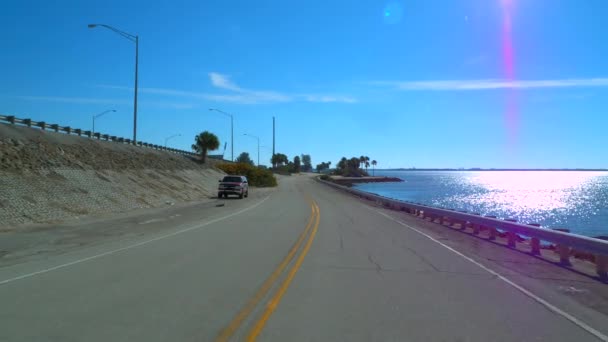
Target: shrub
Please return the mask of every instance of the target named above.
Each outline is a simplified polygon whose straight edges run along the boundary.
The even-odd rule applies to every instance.
[[[281,165],[283,166],[276,167],[274,170],[274,172],[281,175],[290,176],[291,174],[290,170],[288,165]]]
[[[321,180],[330,181],[333,179],[328,175],[326,174],[323,175],[321,175],[320,178]]]
[[[242,175],[247,177],[250,185],[258,187],[272,187],[277,186],[277,181],[273,174],[270,170],[260,168],[244,163],[224,163],[217,165],[217,167],[228,174],[237,175]]]

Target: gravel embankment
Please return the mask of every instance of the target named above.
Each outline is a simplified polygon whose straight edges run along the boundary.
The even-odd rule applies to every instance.
[[[0,124],[0,228],[4,229],[30,223],[57,222],[65,219],[101,213],[121,212],[139,208],[166,206],[179,202],[207,199],[213,195],[222,172],[213,168],[214,161],[210,161],[205,166],[192,158],[168,152],[110,142],[101,141],[23,127]]]

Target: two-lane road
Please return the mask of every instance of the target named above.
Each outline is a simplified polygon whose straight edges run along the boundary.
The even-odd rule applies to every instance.
[[[117,241],[21,264],[0,268],[0,341],[209,341],[242,340],[281,341],[538,341],[593,341],[604,336],[567,312],[553,311],[474,262],[417,231],[410,229],[381,210],[320,184],[306,176],[283,177],[279,188],[269,194],[240,201],[226,201],[226,207],[208,208],[207,218],[181,227],[168,227],[165,233],[146,234],[134,240]]]

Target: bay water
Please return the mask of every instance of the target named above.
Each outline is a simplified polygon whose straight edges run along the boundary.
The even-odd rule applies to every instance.
[[[573,233],[589,236],[608,236],[608,172],[584,171],[384,171],[376,170],[376,176],[398,177],[405,182],[373,183],[356,184],[355,188],[391,198],[416,202],[436,207],[453,209],[479,213],[483,215],[494,215],[500,218],[513,218],[522,223],[538,223],[547,228],[567,228]]]

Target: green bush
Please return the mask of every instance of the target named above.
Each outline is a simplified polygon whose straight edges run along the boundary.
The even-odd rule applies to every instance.
[[[326,174],[323,175],[321,175],[320,178],[321,180],[330,181],[333,179],[328,175]]]
[[[281,165],[283,166],[279,166],[274,169],[274,172],[281,175],[290,176],[292,172],[291,171],[289,165]]]
[[[272,187],[277,186],[277,181],[273,174],[270,170],[256,167],[245,163],[224,163],[217,165],[217,167],[228,174],[235,175],[242,175],[247,177],[250,185],[258,187]]]

